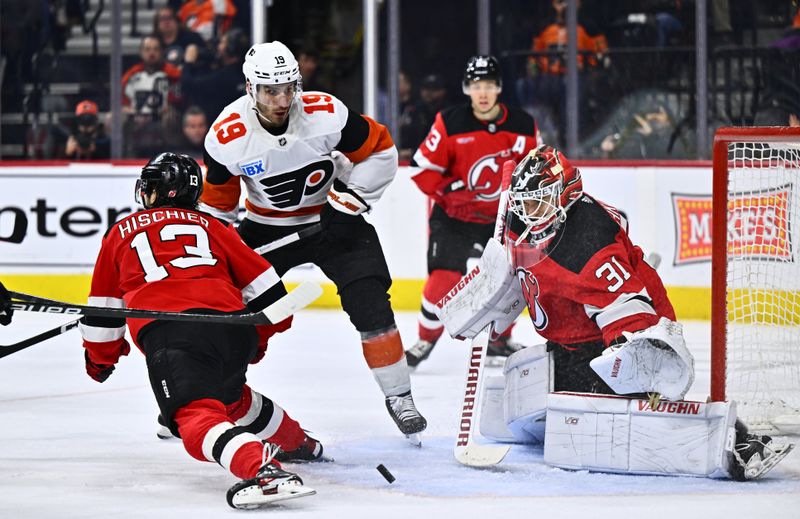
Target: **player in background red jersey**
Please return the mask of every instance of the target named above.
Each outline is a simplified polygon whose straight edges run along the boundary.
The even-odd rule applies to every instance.
[[[312,494],[297,475],[281,470],[278,460],[317,459],[322,456],[322,444],[307,436],[300,427],[280,406],[246,385],[246,367],[262,358],[269,337],[290,327],[290,318],[276,324],[255,326],[211,323],[129,319],[127,323],[135,344],[145,355],[151,386],[163,418],[174,435],[180,437],[187,452],[197,460],[216,462],[242,480],[228,491],[228,503],[235,508],[253,507],[275,500]],[[187,312],[195,310],[235,313],[245,310],[260,311],[287,293],[281,280],[270,264],[244,244],[232,226],[195,209],[204,184],[199,166],[190,156],[163,153],[146,164],[136,187],[136,198],[145,208],[114,224],[104,237],[92,278],[89,304],[111,307]],[[99,383],[110,377],[119,358],[131,351],[125,336],[125,319],[85,317],[81,324],[87,374]]]
[[[467,260],[481,256],[483,247],[492,234],[498,206],[503,162],[510,159],[518,161],[541,142],[534,119],[524,111],[498,102],[503,87],[499,62],[492,56],[477,55],[468,60],[462,81],[463,93],[471,98],[469,103],[449,108],[438,113],[428,135],[414,155],[412,165],[421,169],[412,179],[422,191],[432,199],[434,204],[429,219],[430,232],[427,259],[429,276],[423,290],[418,327],[419,341],[406,352],[407,363],[413,368],[428,357],[444,329],[433,311],[434,306],[467,270]],[[504,335],[492,339],[487,355],[504,358],[520,346],[509,342],[510,328]]]

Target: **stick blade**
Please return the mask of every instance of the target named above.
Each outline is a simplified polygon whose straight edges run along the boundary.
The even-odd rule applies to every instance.
[[[469,443],[468,445],[455,449],[455,458],[461,464],[473,467],[487,467],[499,464],[505,458],[511,447],[507,445],[486,445],[474,443]]]
[[[318,284],[306,281],[300,284],[300,285],[283,297],[263,310],[264,313],[271,323],[276,323],[280,322],[309,305],[322,295],[322,288]]]

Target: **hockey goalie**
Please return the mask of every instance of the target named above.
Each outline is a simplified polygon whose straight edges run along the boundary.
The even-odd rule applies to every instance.
[[[544,441],[544,462],[557,467],[622,473],[727,477],[742,481],[762,477],[792,450],[793,445],[750,433],[736,417],[735,402],[695,402],[683,400],[694,379],[694,360],[684,341],[680,325],[657,272],[644,259],[643,251],[630,241],[620,213],[583,192],[580,173],[558,149],[543,144],[531,152],[512,172],[502,243],[491,238],[478,265],[437,306],[437,313],[452,337],[473,338],[490,324],[496,334],[503,331],[527,305],[535,330],[548,342],[513,353],[506,361],[502,377],[491,377],[484,386],[480,433],[495,440],[526,443]]]

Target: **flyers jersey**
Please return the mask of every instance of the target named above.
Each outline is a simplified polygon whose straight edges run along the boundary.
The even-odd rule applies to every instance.
[[[223,110],[209,130],[205,140],[205,159],[207,170],[200,208],[233,223],[237,217],[242,182],[246,189],[247,218],[261,224],[287,226],[316,222],[335,178],[340,178],[369,203],[376,201],[394,177],[397,168],[396,151],[386,128],[367,117],[351,111],[337,97],[321,92],[308,92],[295,99],[289,111],[288,125],[283,133],[275,135],[263,128],[255,111],[254,103],[249,95],[242,96]],[[348,172],[331,158],[333,150],[341,151],[355,166]],[[369,161],[371,157],[382,153],[394,161]]]
[[[191,309],[206,309],[227,312],[239,311],[249,304],[254,311],[260,310],[286,293],[280,278],[268,262],[245,245],[233,227],[208,215],[194,210],[164,207],[136,212],[112,226],[104,238],[94,269],[89,299],[89,305],[169,311],[183,311]],[[126,322],[122,319],[88,318],[81,328],[86,348],[94,351],[93,360],[99,363],[115,363],[117,358],[104,358],[104,352],[118,356]],[[134,341],[143,326],[152,321],[148,319],[129,319],[128,324]]]
[[[527,254],[525,244],[516,247],[512,246],[512,258],[535,329],[545,339],[564,345],[601,340],[607,345],[625,331],[634,332],[656,324],[661,316],[675,320],[675,314],[662,283],[656,271],[645,262],[642,250],[633,244],[618,220],[600,203],[585,194],[569,211],[567,219],[553,238],[546,257]]]
[[[470,104],[461,105],[444,110],[438,113],[429,133],[414,155],[412,164],[422,169],[413,179],[423,192],[434,198],[450,217],[463,221],[479,223],[493,223],[497,214],[503,163],[511,159],[519,162],[529,150],[542,143],[533,118],[522,110],[508,107],[501,103],[501,116],[491,123],[475,119]],[[457,180],[464,181],[463,189],[443,193],[443,187]]]

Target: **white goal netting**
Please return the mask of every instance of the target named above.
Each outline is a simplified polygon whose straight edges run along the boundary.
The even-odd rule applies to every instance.
[[[800,433],[800,268],[798,252],[800,245],[797,234],[800,230],[800,142],[757,142],[733,142],[728,144],[728,169],[726,291],[727,313],[725,351],[726,363],[725,386],[727,399],[737,401],[740,416],[752,429],[789,433]]]

